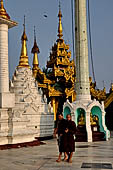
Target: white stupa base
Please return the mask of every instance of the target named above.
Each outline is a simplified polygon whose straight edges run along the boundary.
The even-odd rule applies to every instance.
[[[48,104],[47,104],[46,100],[38,89],[38,85],[33,76],[32,77],[32,72],[33,71],[28,68],[17,68],[13,77],[13,79],[11,83],[10,90],[12,92],[14,92],[15,96],[15,107],[11,109],[7,109],[6,113],[3,109],[1,109],[1,113],[2,117],[5,113],[7,115],[6,120],[3,119],[5,118],[2,118],[3,123],[0,123],[0,127],[2,126],[2,128],[0,128],[0,138],[4,140],[0,141],[0,145],[4,143],[5,144],[14,144],[19,143],[30,142],[35,140],[35,137],[49,137],[53,135],[54,125],[54,116],[52,107]],[[6,123],[5,128],[4,125],[4,120]]]
[[[0,93],[0,108],[13,108],[15,105],[15,94],[13,93],[7,92],[3,92],[5,93]]]

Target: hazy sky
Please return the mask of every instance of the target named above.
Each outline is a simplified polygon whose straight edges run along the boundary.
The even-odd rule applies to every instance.
[[[31,54],[31,50],[33,46],[34,38],[34,34],[33,32],[35,24],[37,41],[40,50],[39,59],[40,66],[41,68],[46,65],[52,45],[56,41],[57,37],[58,21],[58,0],[4,0],[4,4],[6,9],[12,20],[18,22],[18,26],[9,30],[9,58],[10,78],[18,64],[21,50],[21,36],[23,32],[23,26],[24,14],[26,17],[26,32],[28,39],[27,45],[29,60],[30,65],[32,66],[33,55]],[[107,91],[110,87],[111,80],[113,83],[113,0],[90,0],[91,24],[92,39],[93,57],[95,73],[96,80],[98,88],[103,89],[103,81]],[[64,41],[70,45],[70,49],[72,52],[72,37],[71,4],[71,0],[61,0],[61,6],[63,17],[62,18]],[[90,71],[90,75],[92,75],[91,70],[91,64],[89,59]],[[44,14],[47,14],[47,18],[44,17]]]

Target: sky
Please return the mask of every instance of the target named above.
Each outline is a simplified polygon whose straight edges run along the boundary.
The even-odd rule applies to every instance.
[[[31,54],[31,50],[33,46],[34,40],[34,25],[36,29],[36,37],[38,46],[40,50],[39,58],[39,62],[40,68],[45,67],[50,54],[52,45],[54,44],[57,39],[58,21],[58,10],[59,0],[4,0],[4,5],[7,12],[10,15],[11,19],[17,22],[19,25],[9,30],[9,65],[10,79],[14,72],[16,67],[18,64],[21,51],[21,38],[23,31],[24,14],[26,17],[26,33],[28,38],[27,45],[29,60],[30,65],[32,68],[33,54]],[[113,84],[113,0],[90,0],[91,28],[92,47],[93,57],[94,68],[97,87],[102,90],[105,86],[108,93],[112,81]],[[61,7],[63,18],[62,16],[63,33],[63,37],[66,43],[70,45],[70,49],[72,52],[72,58],[73,58],[72,23],[71,0],[61,0]],[[92,76],[91,61],[89,54],[89,64],[90,76]],[[46,18],[44,17],[45,13],[47,16]]]

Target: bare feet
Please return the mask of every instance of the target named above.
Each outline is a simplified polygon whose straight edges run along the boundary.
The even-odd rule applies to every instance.
[[[58,158],[56,161],[57,162],[61,162],[61,159]]]
[[[67,161],[68,160],[68,156],[65,156],[63,161]]]
[[[67,161],[68,159],[68,155],[65,151],[64,153],[64,161]]]
[[[70,158],[68,162],[71,163],[72,163],[72,160]]]

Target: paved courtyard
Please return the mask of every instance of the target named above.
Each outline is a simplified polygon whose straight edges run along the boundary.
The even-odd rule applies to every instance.
[[[0,170],[76,170],[86,170],[86,169],[90,170],[111,169],[111,165],[113,168],[113,138],[111,138],[110,141],[106,141],[90,143],[83,142],[79,143],[76,143],[76,151],[74,154],[72,163],[64,162],[57,163],[56,161],[58,153],[58,150],[57,143],[56,139],[45,141],[46,145],[37,146],[25,148],[14,149],[4,150],[0,150]]]

